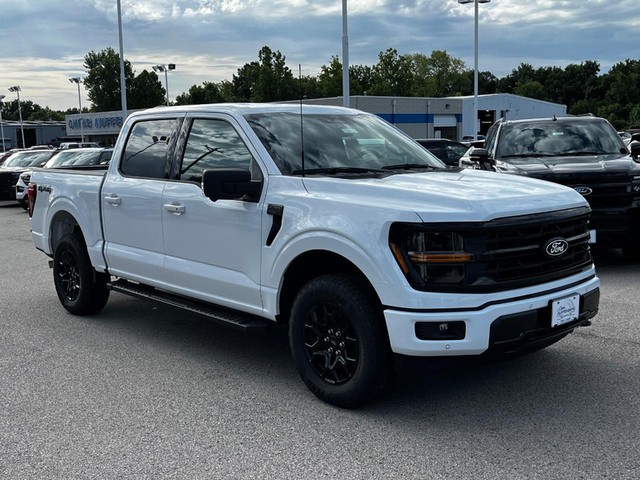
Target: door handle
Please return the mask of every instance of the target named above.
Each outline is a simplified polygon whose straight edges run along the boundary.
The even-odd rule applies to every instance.
[[[171,203],[173,204],[164,204],[164,208],[169,212],[175,215],[180,215],[186,212],[186,206],[182,205],[175,203]]]
[[[122,200],[121,198],[116,195],[112,195],[108,196],[105,196],[104,199],[106,202],[112,205],[117,206],[121,204]]]

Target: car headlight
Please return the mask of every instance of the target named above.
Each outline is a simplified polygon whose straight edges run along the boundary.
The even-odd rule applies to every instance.
[[[411,285],[417,288],[424,288],[436,284],[458,284],[464,280],[466,272],[466,265],[474,260],[474,255],[464,251],[464,239],[459,233],[451,231],[438,231],[430,227],[407,224],[394,224],[390,233],[390,247],[399,266]]]

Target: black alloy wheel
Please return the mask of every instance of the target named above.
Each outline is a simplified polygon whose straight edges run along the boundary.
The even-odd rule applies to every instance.
[[[316,396],[327,403],[346,408],[358,407],[373,400],[382,393],[391,377],[392,369],[391,352],[381,307],[374,294],[362,285],[362,280],[345,274],[326,274],[310,280],[299,292],[293,303],[289,324],[290,346],[295,365],[303,381]]]

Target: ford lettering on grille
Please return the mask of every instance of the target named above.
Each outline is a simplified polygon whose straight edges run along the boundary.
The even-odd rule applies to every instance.
[[[544,247],[545,253],[549,256],[554,257],[562,255],[568,250],[569,246],[568,242],[566,240],[559,238],[555,238],[557,239],[552,239],[547,242]]]

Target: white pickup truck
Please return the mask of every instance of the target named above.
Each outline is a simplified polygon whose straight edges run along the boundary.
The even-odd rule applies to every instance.
[[[589,206],[574,189],[547,182],[483,171],[446,169],[442,163],[407,136],[374,115],[337,107],[261,104],[226,104],[160,108],[134,113],[124,123],[107,172],[35,170],[28,190],[34,246],[52,258],[55,289],[64,308],[76,315],[96,314],[105,306],[110,290],[164,302],[243,329],[261,331],[276,323],[288,324],[292,357],[304,382],[316,396],[333,404],[350,408],[371,400],[382,391],[392,375],[394,357],[464,356],[540,349],[560,339],[579,326],[588,325],[599,308],[599,285],[589,249]]]

